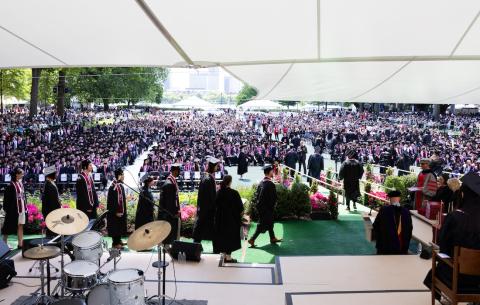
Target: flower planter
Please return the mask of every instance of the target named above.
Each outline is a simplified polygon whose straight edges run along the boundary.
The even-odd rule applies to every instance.
[[[331,216],[329,211],[327,210],[312,210],[311,215],[310,213],[310,218],[313,220],[331,220]]]

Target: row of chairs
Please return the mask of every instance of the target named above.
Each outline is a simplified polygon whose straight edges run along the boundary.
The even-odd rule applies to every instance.
[[[190,172],[186,171],[180,173],[179,177],[177,177],[177,183],[180,190],[185,191],[193,191],[197,189],[201,180],[207,173],[197,171],[195,172]],[[146,173],[144,172],[140,172],[138,177],[144,177],[147,175],[153,177],[158,180],[160,185],[165,181],[169,174],[168,172],[150,172]],[[218,182],[222,181],[224,174],[221,172],[215,172],[215,181]]]
[[[30,175],[23,180],[26,189],[31,190],[35,190],[45,182],[45,175],[41,174],[37,174],[33,175]],[[72,174],[61,174],[57,177],[56,184],[60,187],[64,188],[65,187],[73,187],[78,179],[79,173],[74,173]],[[5,175],[0,175],[0,190],[2,190],[9,185],[12,179],[11,175],[7,174]],[[100,173],[94,173],[93,176],[95,187],[99,187],[103,179],[104,175]]]

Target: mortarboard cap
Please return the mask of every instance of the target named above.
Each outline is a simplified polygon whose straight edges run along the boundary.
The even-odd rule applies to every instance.
[[[211,156],[212,157],[208,157],[207,159],[208,163],[215,164],[219,163],[220,161],[220,160],[216,158]]]
[[[263,166],[263,170],[265,174],[269,173],[272,169],[273,171],[273,166],[270,164],[266,164]]]
[[[170,170],[172,171],[178,169],[180,169],[182,166],[182,164],[178,163],[173,163],[172,165],[171,163],[171,167]]]
[[[460,180],[462,182],[462,186],[465,186],[478,195],[480,195],[480,175],[476,173],[470,172],[462,177]]]
[[[401,192],[396,190],[395,190],[388,192],[387,196],[390,198],[397,197],[401,197]]]
[[[43,174],[47,176],[56,172],[56,167],[53,165],[51,166],[44,168],[43,173]]]

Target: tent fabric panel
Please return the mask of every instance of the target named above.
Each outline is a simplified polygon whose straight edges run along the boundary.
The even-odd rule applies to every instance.
[[[455,55],[476,55],[480,54],[480,20],[477,19],[477,20],[472,26],[459,46],[455,53]]]
[[[6,28],[35,45],[47,51],[71,66],[119,66],[171,65],[182,60],[181,58],[147,17],[135,1],[121,0],[101,0],[68,1],[46,0],[41,1],[23,0],[4,0],[0,5],[0,25]],[[48,61],[35,60],[33,66],[47,66],[52,63]]]
[[[40,62],[46,65],[57,65],[62,63],[39,50],[18,38],[0,28],[0,67],[12,67],[35,66]]]
[[[470,103],[471,97],[458,95],[480,86],[480,61],[442,61],[438,62],[428,61],[423,62],[413,62],[406,67],[394,77],[375,90],[354,101],[373,102],[396,101],[402,103],[442,103],[446,100],[452,101],[456,103]],[[480,99],[473,102],[479,103]]]
[[[453,2],[449,0],[412,0],[396,1],[374,0],[353,1],[345,0],[321,0],[320,14],[321,30],[321,57],[363,57],[386,56],[414,56],[449,55],[480,9],[480,3],[476,0],[463,0]]]
[[[229,67],[233,72],[248,83],[253,84],[259,91],[258,97],[274,100],[327,101],[344,101],[360,95],[384,80],[405,64],[405,62],[356,62],[354,63],[303,63],[295,64],[289,72],[277,86],[275,89],[265,96],[271,88],[271,82],[265,83],[263,77],[267,75],[270,77],[274,75],[278,76],[279,67],[272,65],[233,67]],[[284,69],[287,65],[282,65]]]
[[[179,44],[194,61],[220,62],[270,60],[317,58],[317,25],[316,20],[317,12],[316,8],[317,2],[313,0],[264,0],[260,1],[252,0],[236,1],[214,0],[195,1],[185,0],[165,1],[147,0],[148,4]]]

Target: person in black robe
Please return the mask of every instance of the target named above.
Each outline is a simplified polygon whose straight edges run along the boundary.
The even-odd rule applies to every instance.
[[[207,174],[202,179],[199,186],[197,201],[197,208],[196,219],[193,231],[193,236],[194,242],[200,243],[203,240],[212,240],[214,231],[215,206],[216,190],[215,177],[214,175],[217,170],[220,160],[212,157],[208,159],[208,165]]]
[[[400,206],[401,193],[398,191],[392,191],[387,194],[390,199],[390,205],[386,205],[381,208],[373,224],[376,242],[377,254],[384,255],[393,255],[408,254],[408,250],[413,230],[411,214],[407,208]]]
[[[363,167],[356,158],[356,152],[352,150],[347,154],[348,158],[341,166],[339,173],[339,180],[344,180],[344,189],[346,202],[347,206],[347,210],[350,210],[350,201],[354,202],[353,203],[353,208],[356,209],[356,203],[360,195],[360,191],[359,180],[362,178],[364,171]]]
[[[455,245],[456,246],[480,250],[480,175],[473,173],[469,173],[461,178],[462,185],[459,191],[461,194],[461,200],[458,209],[448,214],[440,231],[439,240],[440,253],[446,254],[453,259]],[[479,291],[480,283],[480,277],[460,274],[458,284],[458,291]],[[436,276],[440,279],[451,288],[453,278],[452,273],[452,268],[444,263],[438,263],[436,270]],[[423,283],[431,290],[432,276],[430,270]],[[437,294],[437,299],[440,299],[440,294]]]
[[[111,171],[110,167],[108,166],[108,162],[106,159],[100,167],[99,167],[97,172],[101,174],[101,181],[103,188],[103,190],[105,190],[108,182],[108,177]]]
[[[215,229],[213,243],[213,247],[214,253],[222,253],[224,258],[224,263],[236,263],[237,261],[231,258],[231,253],[236,250],[241,249],[241,239],[240,234],[241,224],[241,220],[244,208],[240,195],[236,190],[230,188],[232,180],[231,175],[225,175],[221,184],[215,200],[216,211],[215,216]]]
[[[259,216],[259,222],[257,226],[256,230],[254,234],[248,241],[252,248],[256,247],[255,242],[256,238],[262,233],[268,231],[271,243],[273,244],[283,241],[275,237],[274,229],[274,210],[276,205],[277,199],[276,189],[275,185],[272,180],[273,176],[273,165],[266,165],[264,168],[264,174],[265,176],[258,186],[257,191],[257,200],[256,205]]]
[[[42,197],[42,214],[45,220],[48,214],[54,210],[61,208],[61,204],[58,189],[55,183],[56,177],[56,170],[55,166],[51,166],[44,169],[44,174],[46,177]],[[57,235],[53,232],[46,227],[46,237],[53,237]]]
[[[95,188],[94,182],[91,176],[93,169],[93,164],[89,159],[81,161],[82,172],[80,173],[76,182],[76,192],[77,196],[76,203],[76,208],[80,210],[86,214],[89,219],[97,219],[97,208],[99,204],[98,197]]]
[[[167,237],[163,242],[163,244],[168,245],[172,244],[173,241],[178,239],[178,230],[180,213],[180,209],[178,191],[178,187],[176,178],[180,175],[180,164],[172,164],[170,168],[170,173],[166,180],[163,183],[160,190],[160,207],[158,213],[158,220],[164,220],[170,223],[171,227],[171,231]]]
[[[299,166],[298,170],[300,173],[303,165],[303,169],[305,175],[307,173],[306,164],[306,158],[308,151],[306,146],[304,142],[302,140],[300,143],[300,146],[297,147],[298,161]]]
[[[5,217],[3,226],[1,231],[5,242],[6,243],[8,239],[8,235],[12,235],[17,234],[18,242],[18,248],[21,249],[23,245],[23,227],[26,222],[27,217],[26,198],[22,181],[25,172],[20,168],[16,167],[11,175],[12,180],[5,190],[3,204],[3,208],[5,212]]]
[[[245,153],[243,147],[242,148],[238,156],[237,164],[238,162],[237,170],[237,174],[240,175],[240,179],[243,179],[243,175],[247,173],[248,171],[248,157]]]
[[[290,144],[290,148],[286,155],[285,156],[284,160],[284,164],[289,167],[290,167],[290,176],[292,176],[293,177],[295,173],[296,164],[298,160],[298,155],[294,147],[293,148],[293,144]]]
[[[316,148],[315,146],[315,153],[311,155],[310,156],[308,162],[308,175],[314,178],[319,179],[320,179],[320,175],[322,170],[324,170],[324,160],[322,155],[321,154],[321,149],[318,145]]]
[[[448,213],[453,210],[452,204],[453,196],[453,191],[448,187],[447,182],[449,179],[449,174],[445,173],[443,173],[438,177],[437,184],[438,186],[436,194],[432,199],[432,201],[441,202],[439,201],[443,202],[443,213]]]
[[[136,212],[135,223],[135,230],[147,223],[154,221],[154,200],[153,195],[151,191],[151,187],[154,183],[154,179],[151,177],[145,178],[144,184],[142,190],[140,194]]]
[[[115,179],[109,187],[107,197],[107,230],[109,235],[112,239],[112,246],[118,249],[123,249],[123,243],[121,239],[127,232],[127,215],[126,196],[123,184],[124,174],[123,170],[121,168],[114,170]]]

